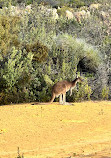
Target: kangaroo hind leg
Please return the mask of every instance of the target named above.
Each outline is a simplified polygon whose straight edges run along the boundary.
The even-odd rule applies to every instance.
[[[72,105],[70,103],[66,102],[66,94],[67,93],[63,94],[63,105]]]
[[[61,93],[59,99],[59,104],[63,104],[63,97]]]
[[[63,103],[65,106],[66,102],[66,94],[63,94]]]

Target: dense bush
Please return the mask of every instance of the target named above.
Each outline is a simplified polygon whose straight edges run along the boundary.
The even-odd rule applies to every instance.
[[[109,92],[109,88],[105,86],[106,87],[103,87],[101,95],[102,95],[102,99],[104,100],[104,99],[108,100]]]
[[[5,7],[3,6],[8,6],[9,2],[8,0],[0,0],[0,8]]]
[[[68,98],[68,100],[73,102],[76,101],[90,100],[91,98],[92,91],[90,86],[88,84],[87,78],[84,78],[84,82],[82,84],[78,84],[77,86],[78,87],[74,89],[71,97],[70,95]]]
[[[23,52],[20,50],[16,50],[14,47],[11,52],[8,56],[7,59],[2,62],[1,61],[2,67],[0,71],[1,84],[0,85],[0,91],[2,96],[1,103],[7,104],[8,103],[14,102],[18,102],[26,100],[26,93],[24,91],[26,88],[28,91],[27,87],[31,78],[32,66],[32,61],[33,55],[30,53],[29,52],[27,56],[27,53],[25,51]]]
[[[39,62],[44,61],[48,55],[48,48],[47,47],[43,45],[38,42],[37,42],[33,44],[27,44],[26,43],[25,48],[28,53],[31,52],[33,53],[33,60],[35,60]]]
[[[50,49],[52,45],[52,39],[55,33],[54,34],[55,28],[55,22],[51,15],[53,14],[48,14],[47,16],[46,12],[46,8],[45,10],[44,6],[42,10],[40,5],[39,7],[37,3],[35,3],[32,5],[32,9],[31,14],[27,15],[24,15],[22,19],[21,20],[21,27],[20,34],[19,34],[21,42],[26,44],[29,43],[27,44],[37,43],[39,41],[40,44],[45,46]]]
[[[75,38],[67,34],[63,34],[54,38],[54,42],[52,48],[52,50],[50,50],[48,59],[45,62],[41,64],[40,63],[41,69],[39,68],[37,73],[38,73],[40,83],[38,88],[36,84],[36,89],[35,93],[37,94],[37,101],[43,100],[41,101],[49,101],[51,96],[51,88],[53,84],[61,80],[69,80],[71,81],[75,79],[78,65],[79,61],[81,60],[86,56],[88,62],[87,67],[93,69],[97,68],[99,64],[100,58],[99,52],[85,42]],[[90,99],[90,95],[92,94],[91,89],[90,85],[89,87],[87,81],[85,81],[83,85],[78,89],[78,93],[75,92],[73,96],[75,97],[69,97],[66,99],[74,101],[75,99],[73,98],[76,98],[76,100],[81,100],[82,98],[86,99]]]
[[[7,7],[11,5],[16,5],[22,3],[22,4],[25,3],[23,4],[28,5],[32,3],[34,1],[32,0],[0,0],[0,8],[5,7]]]
[[[71,62],[76,64],[76,63],[78,64],[80,60],[84,59],[85,57],[86,59],[86,63],[83,64],[86,64],[86,67],[93,70],[94,69],[96,69],[96,66],[97,68],[101,60],[101,55],[99,51],[95,48],[85,42],[85,40],[77,38],[71,37],[73,36],[66,34],[64,34],[62,35],[57,36],[56,40],[55,38],[56,44],[59,48],[59,49],[64,51],[65,53],[66,51],[67,57],[68,59],[69,57],[69,61],[67,61],[68,63]],[[61,58],[63,59],[63,55]],[[72,57],[72,61],[71,59]]]
[[[0,50],[2,56],[4,56],[2,57],[7,56],[8,52],[9,52],[11,47],[14,46],[18,47],[19,45],[20,44],[18,39],[19,29],[20,18],[15,16],[0,15]]]
[[[68,3],[73,7],[75,7],[79,8],[85,5],[84,1],[82,0],[72,0]]]
[[[66,10],[73,11],[73,9],[65,6],[61,7],[63,8],[57,10],[58,15],[64,17],[65,19],[66,14]]]
[[[111,61],[111,44],[110,35],[111,31],[110,29],[111,11],[110,2],[106,0],[104,4],[101,0],[94,1],[96,0],[87,1],[83,0],[61,1],[48,1],[46,2],[54,7],[62,6],[62,10],[63,17],[59,17],[58,19],[54,19],[53,14],[53,8],[45,4],[45,6],[39,5],[37,4],[42,1],[35,1],[27,0],[24,1],[26,5],[32,3],[30,13],[16,16],[10,14],[10,11],[6,9],[6,13],[1,8],[0,13],[1,13],[0,20],[0,104],[16,103],[21,102],[40,101],[49,101],[51,97],[51,88],[53,84],[61,80],[69,80],[71,81],[75,79],[77,73],[85,78],[83,84],[78,84],[76,89],[73,90],[73,95],[71,96],[67,95],[67,101],[78,101],[92,99],[106,99],[111,98],[110,94],[111,88],[111,67],[110,69]],[[69,20],[65,18],[65,10],[71,7],[75,11],[79,11],[84,9],[80,7],[83,5],[87,5],[86,7],[90,12],[90,18],[82,19],[80,23],[75,18]],[[90,10],[88,6],[92,3],[100,3],[103,5],[98,9],[94,10]],[[105,19],[101,14],[101,10],[108,14]],[[17,2],[21,3],[21,1],[14,1],[9,4],[17,5]],[[6,5],[4,0],[1,0],[3,6],[8,6],[8,2]],[[65,3],[65,7],[63,6]]]

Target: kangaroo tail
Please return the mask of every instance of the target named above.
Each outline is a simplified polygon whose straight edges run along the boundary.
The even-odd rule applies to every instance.
[[[52,96],[50,101],[46,103],[33,103],[30,105],[47,105],[53,102],[55,98],[55,94],[53,93],[52,92]]]
[[[55,98],[55,94],[53,92],[52,95],[50,102],[49,100],[49,103],[52,103],[53,102]]]

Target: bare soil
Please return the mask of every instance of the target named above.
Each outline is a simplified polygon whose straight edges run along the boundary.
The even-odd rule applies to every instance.
[[[72,105],[59,105],[58,103],[54,103],[49,105],[31,105],[31,103],[25,104],[12,105],[4,106],[0,106],[0,158],[17,158],[17,156],[22,156],[23,153],[24,158],[111,158],[111,101],[105,101],[97,102],[89,101],[87,102],[75,103]]]

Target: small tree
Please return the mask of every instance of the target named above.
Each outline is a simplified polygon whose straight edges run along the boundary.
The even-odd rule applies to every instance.
[[[21,92],[25,95],[24,91],[27,86],[28,86],[28,82],[30,79],[30,73],[31,73],[33,69],[32,68],[32,60],[33,56],[32,53],[27,54],[24,50],[24,52],[17,50],[14,48],[13,48],[10,54],[9,56],[8,54],[8,58],[5,62],[4,60],[4,64],[2,64],[2,67],[0,71],[0,76],[1,80],[0,85],[1,86],[3,87],[0,87],[2,95],[4,92],[4,97],[2,101],[1,99],[1,103],[8,104],[6,103],[14,102],[18,102],[20,101],[20,97],[19,95]],[[16,97],[16,101],[15,99]],[[21,96],[22,98],[22,95]],[[25,101],[25,98],[24,99]]]

